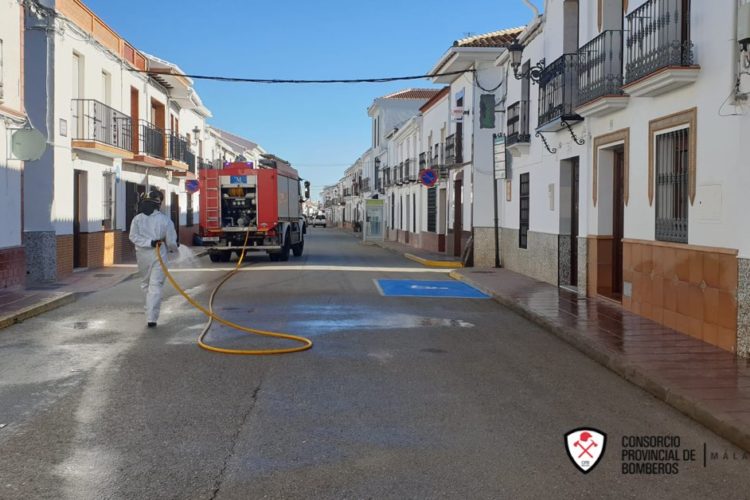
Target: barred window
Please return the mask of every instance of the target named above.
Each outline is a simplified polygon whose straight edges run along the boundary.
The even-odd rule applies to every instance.
[[[427,231],[434,233],[436,232],[437,222],[437,187],[432,187],[427,190]]]
[[[520,174],[520,193],[519,197],[520,209],[519,240],[519,248],[527,248],[527,235],[529,228],[530,196],[530,190],[529,173]]]
[[[683,243],[688,243],[688,193],[689,171],[689,128],[685,128],[656,136],[656,177],[655,181],[656,189],[656,240]]]

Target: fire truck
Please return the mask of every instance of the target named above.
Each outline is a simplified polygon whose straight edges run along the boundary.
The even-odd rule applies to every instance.
[[[228,262],[233,252],[238,254],[243,251],[266,251],[272,261],[288,261],[291,252],[295,257],[301,256],[304,248],[305,225],[301,213],[300,179],[297,171],[286,162],[272,155],[267,155],[258,168],[251,162],[241,162],[225,163],[222,169],[199,169],[200,203],[200,223],[196,243],[207,248],[211,262]],[[309,182],[305,181],[305,199],[309,197]]]

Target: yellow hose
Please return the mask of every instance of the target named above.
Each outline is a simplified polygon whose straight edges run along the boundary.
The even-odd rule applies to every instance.
[[[222,318],[213,312],[213,300],[218,291],[239,269],[244,259],[245,249],[240,252],[237,264],[217,285],[213,290],[210,296],[208,310],[198,303],[184,291],[169,272],[161,256],[160,247],[162,243],[158,243],[156,247],[157,257],[161,267],[172,286],[193,306],[209,318],[204,329],[198,339],[198,345],[205,350],[226,354],[243,355],[264,355],[285,354],[303,351],[311,348],[313,343],[310,339],[303,337],[284,333],[261,330],[240,325]],[[210,345],[203,341],[211,325],[214,320],[224,325],[246,333],[269,337],[291,340],[303,344],[302,346],[289,348],[249,350],[223,348]],[[243,247],[246,247],[250,231],[247,231]]]

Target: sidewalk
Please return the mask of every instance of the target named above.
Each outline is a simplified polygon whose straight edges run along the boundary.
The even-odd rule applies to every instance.
[[[371,243],[393,252],[404,255],[405,257],[428,267],[449,268],[453,269],[463,267],[460,258],[446,255],[441,253],[433,252],[428,251],[397,242],[391,241],[371,241]]]
[[[605,300],[582,298],[575,293],[502,269],[462,269],[449,273],[453,278],[469,283],[495,298],[500,303],[557,335],[596,361],[702,424],[745,450],[750,451],[750,361],[626,311],[616,304]]]
[[[112,266],[75,272],[70,276],[54,284],[34,286],[25,288],[0,292],[0,329],[75,301],[77,296],[112,287],[127,279],[137,271],[137,266],[133,264],[119,264]]]

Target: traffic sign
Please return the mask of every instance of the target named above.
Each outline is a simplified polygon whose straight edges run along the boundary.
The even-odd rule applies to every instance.
[[[419,173],[420,182],[424,185],[429,188],[433,187],[436,183],[438,178],[437,174],[434,169],[430,168],[425,168],[427,169],[422,169]]]

